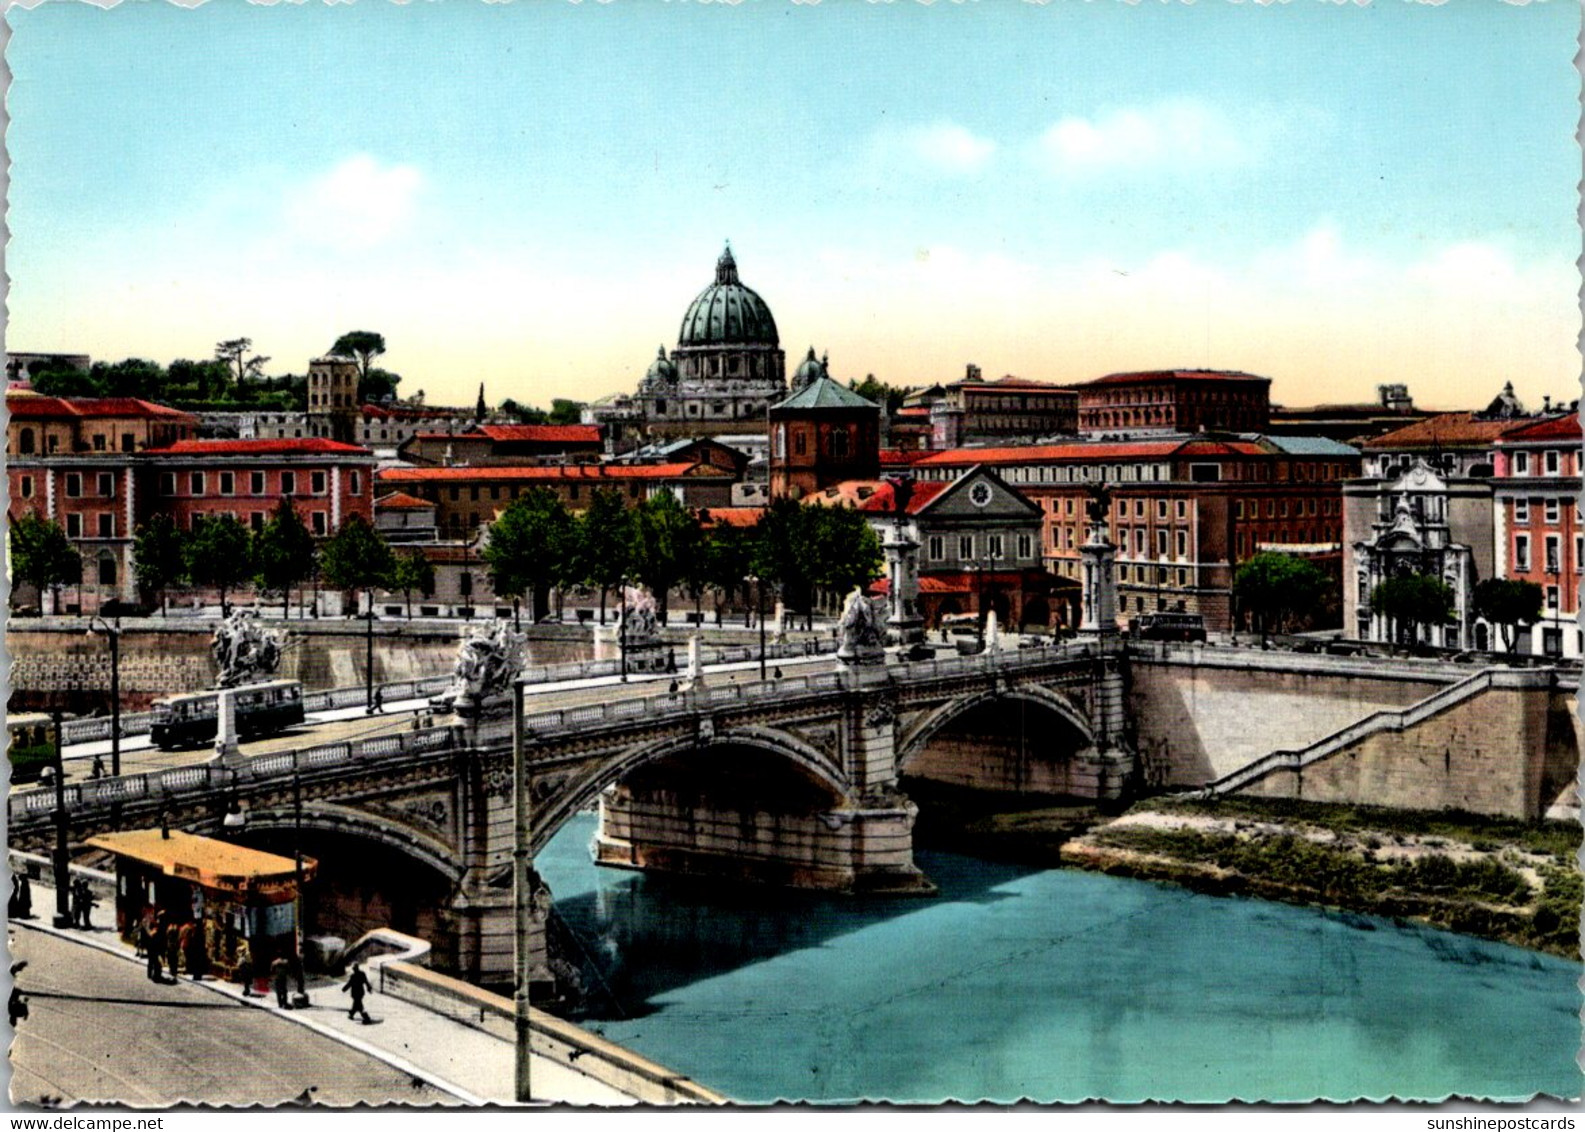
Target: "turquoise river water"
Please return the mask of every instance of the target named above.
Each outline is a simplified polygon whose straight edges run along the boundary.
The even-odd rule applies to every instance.
[[[1023,867],[925,851],[917,860],[942,890],[937,898],[855,899],[732,888],[595,867],[587,853],[595,819],[582,815],[555,839],[537,863],[556,895],[562,940],[582,962],[590,999],[582,1024],[742,1102],[891,1100],[1186,1101],[1354,1099],[1579,1096],[1579,965],[1511,947],[1373,918],[1191,893],[1174,887],[1072,871]]]

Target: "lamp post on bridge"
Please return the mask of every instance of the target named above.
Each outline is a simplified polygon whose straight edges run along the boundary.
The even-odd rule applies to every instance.
[[[531,833],[531,800],[527,778],[525,739],[523,732],[523,693],[521,683],[513,682],[513,780],[514,828],[513,859],[514,943],[514,1044],[515,1099],[522,1104],[531,1100],[531,1045],[529,940],[532,927],[533,888],[530,875],[533,868]]]
[[[91,618],[87,632],[91,635],[102,631],[108,638],[111,662],[111,774],[119,778],[121,772],[120,749],[121,725],[120,727],[121,703],[119,673],[120,639],[122,631],[119,613],[112,624],[97,614]]]
[[[56,838],[52,862],[56,900],[56,909],[52,925],[57,928],[73,927],[70,908],[69,843],[69,824],[65,799],[65,776],[61,710],[57,707],[51,711],[54,745],[54,763],[52,768],[54,780]]]
[[[766,642],[764,596],[764,581],[760,576],[751,573],[745,576],[745,581],[755,588],[756,611],[759,623],[759,677],[762,682],[766,679]]]

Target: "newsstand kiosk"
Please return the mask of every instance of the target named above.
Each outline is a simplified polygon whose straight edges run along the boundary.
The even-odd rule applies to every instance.
[[[116,928],[123,939],[134,943],[143,924],[192,925],[201,933],[209,971],[228,979],[237,977],[238,941],[248,940],[255,979],[262,978],[275,958],[283,955],[296,966],[300,958],[298,865],[290,858],[176,830],[148,829],[105,834],[87,838],[86,845],[112,853],[116,861]],[[305,882],[313,877],[318,862],[304,857],[300,875]]]

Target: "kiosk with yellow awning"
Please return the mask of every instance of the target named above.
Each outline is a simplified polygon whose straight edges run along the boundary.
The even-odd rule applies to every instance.
[[[228,842],[173,830],[149,829],[104,834],[88,838],[86,845],[112,853],[116,861],[116,926],[123,939],[134,941],[141,924],[158,920],[167,925],[192,922],[202,931],[210,966],[226,978],[235,973],[238,940],[248,939],[256,971],[277,955],[294,956],[298,947],[297,905],[299,868],[295,860]],[[305,882],[313,877],[318,862],[304,857],[300,877]]]

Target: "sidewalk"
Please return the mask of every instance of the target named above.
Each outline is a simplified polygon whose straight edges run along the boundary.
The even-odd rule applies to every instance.
[[[370,1025],[347,1018],[350,997],[341,992],[342,979],[313,978],[305,985],[312,1005],[302,1010],[279,1010],[273,996],[244,997],[238,984],[208,979],[196,984],[184,977],[185,982],[308,1028],[426,1082],[465,1105],[513,1104],[515,1050],[511,1043],[420,1006],[374,992],[364,1002],[375,1022]],[[626,1106],[639,1103],[632,1097],[578,1072],[572,1067],[535,1054],[530,1067],[533,1094],[539,1103],[584,1106]],[[51,926],[55,896],[53,886],[39,880],[33,883],[35,919],[12,922],[19,928],[42,932],[114,955],[142,967],[132,948],[105,925],[90,932]]]

